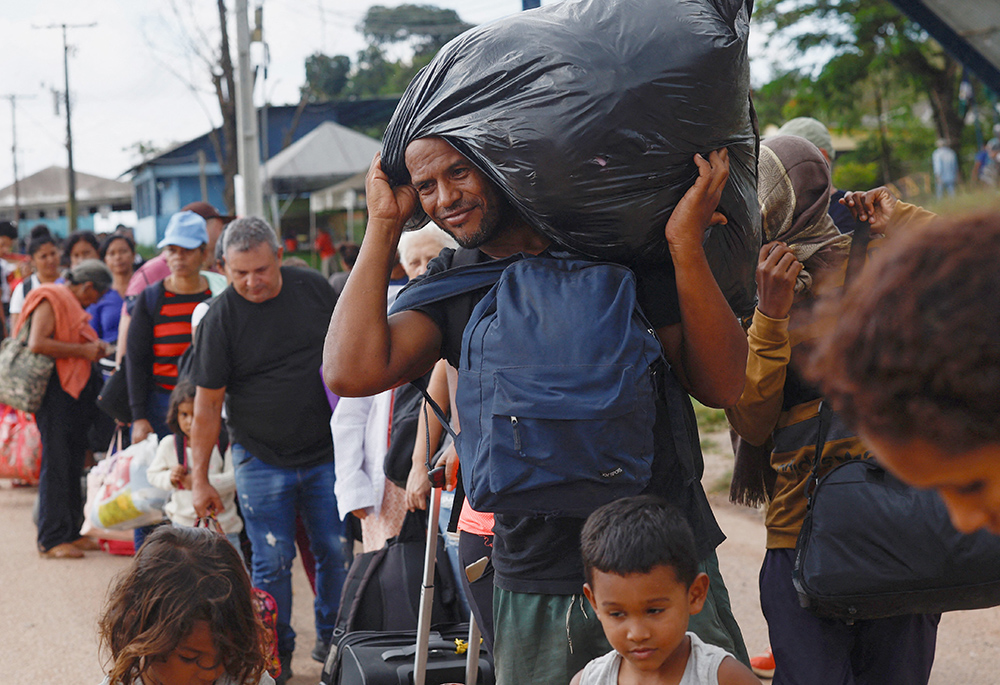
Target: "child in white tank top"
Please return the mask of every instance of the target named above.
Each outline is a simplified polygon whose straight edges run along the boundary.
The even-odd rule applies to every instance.
[[[755,675],[722,648],[707,644],[687,630],[689,617],[701,611],[707,594],[710,578],[699,570],[693,534],[680,512],[655,497],[642,496],[619,500],[598,509],[589,517],[581,533],[583,562],[587,581],[584,592],[596,612],[613,651],[594,660],[573,678],[571,685],[623,685],[640,683],[654,685],[760,685]]]

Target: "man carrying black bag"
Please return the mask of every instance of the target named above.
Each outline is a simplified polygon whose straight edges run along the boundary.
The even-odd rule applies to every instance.
[[[369,220],[361,253],[331,321],[324,352],[324,380],[340,396],[370,395],[424,374],[440,356],[459,366],[462,335],[473,308],[488,288],[387,318],[385,295],[391,260],[403,228],[418,205],[465,248],[479,248],[485,261],[518,254],[546,255],[551,242],[527,223],[482,172],[442,138],[422,138],[411,143],[405,153],[412,184],[391,188],[377,156],[366,179]],[[496,571],[495,614],[497,618],[495,656],[499,683],[565,683],[589,660],[609,650],[597,618],[580,601],[583,578],[579,549],[580,518],[497,515],[493,559]],[[664,232],[673,258],[673,274],[643,277],[638,289],[643,308],[664,347],[664,354],[684,388],[707,405],[726,406],[736,401],[743,387],[747,341],[708,267],[701,241],[706,227],[726,220],[715,211],[728,175],[728,153],[723,150],[694,159],[700,176],[673,213]],[[666,496],[684,510],[698,537],[704,568],[712,578],[711,607],[692,620],[692,629],[708,642],[724,647],[746,661],[742,639],[730,609],[714,550],[724,537],[715,522],[698,478],[680,479],[672,445],[693,437],[671,433],[678,428],[660,416],[663,405],[657,405],[653,475],[645,491]],[[428,275],[448,270],[453,252],[447,250],[429,265]],[[542,364],[547,350],[537,350]]]

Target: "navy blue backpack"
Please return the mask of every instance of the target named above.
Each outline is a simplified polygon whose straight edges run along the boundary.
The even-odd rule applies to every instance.
[[[400,294],[391,311],[400,311],[494,285],[475,308],[464,332],[456,402],[462,430],[456,438],[466,496],[476,511],[535,516],[585,516],[605,503],[641,492],[651,478],[657,375],[667,370],[660,343],[636,302],[635,276],[627,267],[603,262],[519,255],[503,260],[453,268],[432,276]]]

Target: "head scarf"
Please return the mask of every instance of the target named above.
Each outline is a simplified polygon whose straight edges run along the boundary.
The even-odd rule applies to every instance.
[[[758,163],[758,197],[761,214],[764,242],[779,241],[786,243],[804,267],[797,280],[795,293],[808,291],[813,285],[813,274],[842,264],[848,254],[851,240],[849,235],[841,234],[828,214],[831,190],[830,169],[819,150],[811,142],[796,136],[780,135],[762,141]]]

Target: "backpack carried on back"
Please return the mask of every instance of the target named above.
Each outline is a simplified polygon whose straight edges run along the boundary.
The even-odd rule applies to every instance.
[[[637,304],[635,278],[630,270],[620,265],[576,259],[516,255],[504,260],[458,267],[432,275],[399,295],[390,312],[410,309],[493,285],[488,294],[478,303],[464,331],[456,401],[462,431],[456,438],[466,495],[474,510],[505,514],[585,516],[605,503],[641,492],[651,476],[657,374],[668,371],[659,340]]]

